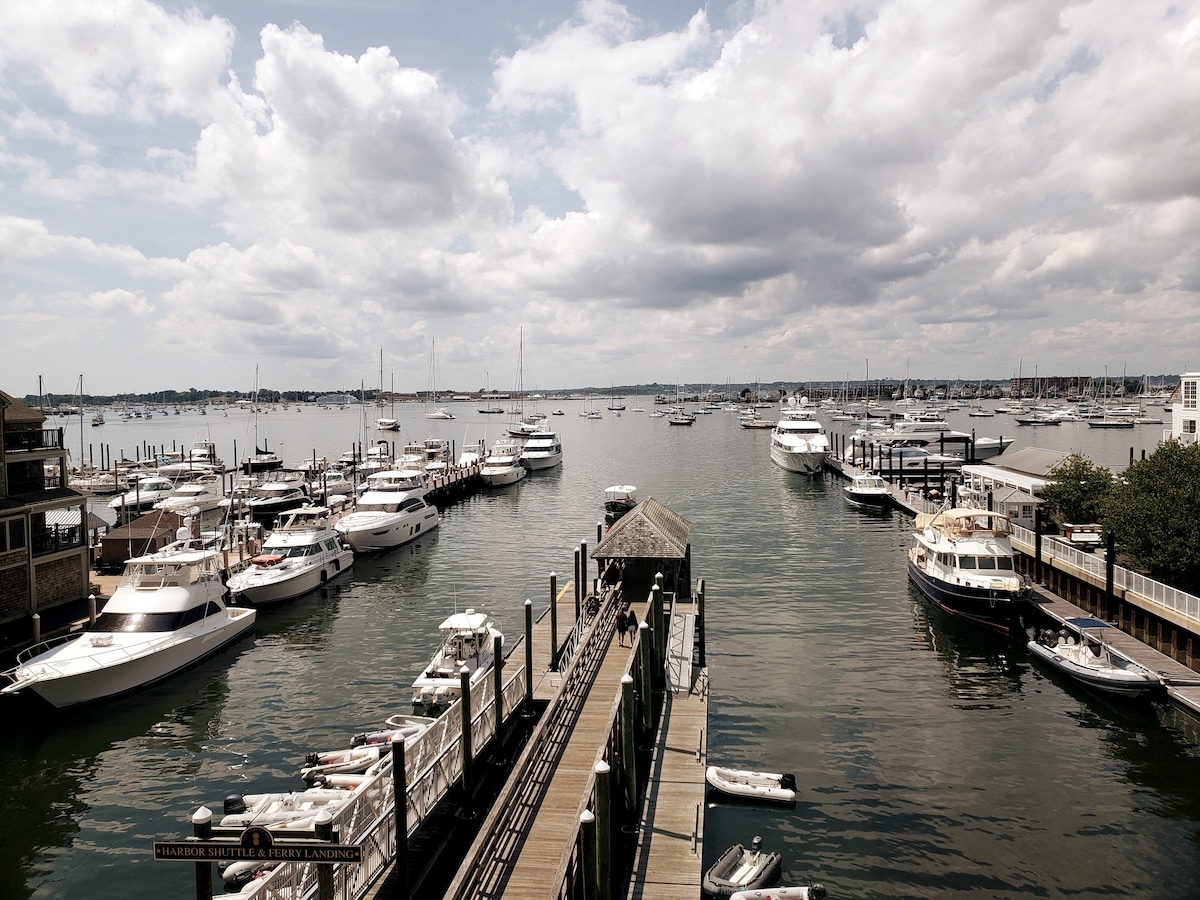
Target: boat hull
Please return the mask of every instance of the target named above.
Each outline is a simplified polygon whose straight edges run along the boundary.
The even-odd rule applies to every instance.
[[[873,491],[857,491],[848,486],[843,488],[846,499],[851,502],[860,505],[881,508],[890,504],[891,498],[889,493]]]
[[[823,470],[828,451],[787,451],[773,446],[770,454],[773,462],[785,470],[800,474],[811,475],[819,474]]]
[[[164,681],[218,653],[250,631],[255,620],[255,610],[230,608],[228,618],[221,628],[205,629],[169,647],[132,657],[123,662],[35,682],[29,685],[30,689],[56,708],[65,709],[115,698]]]
[[[229,588],[233,594],[250,604],[259,607],[285,602],[299,597],[324,585],[327,581],[348,570],[353,564],[353,553],[347,550],[319,564],[311,566],[282,578],[269,578],[255,579],[252,575],[246,578],[229,580]]]
[[[526,469],[518,464],[506,467],[498,468],[485,468],[480,474],[484,483],[492,487],[500,487],[517,483],[526,476]]]
[[[360,525],[351,518],[357,514],[351,514],[338,523],[337,530],[356,552],[381,551],[401,546],[435,530],[440,524],[439,515],[435,507],[427,507],[417,515],[389,516],[384,520]]]
[[[1015,592],[956,585],[930,576],[915,564],[910,557],[907,564],[910,578],[922,593],[933,603],[947,613],[1007,636],[1023,630],[1022,618],[1028,607],[1028,599]]]
[[[1031,653],[1058,671],[1088,687],[1111,694],[1127,697],[1139,697],[1155,689],[1160,683],[1152,673],[1135,669],[1096,668],[1078,664],[1037,641],[1031,641],[1026,645]]]

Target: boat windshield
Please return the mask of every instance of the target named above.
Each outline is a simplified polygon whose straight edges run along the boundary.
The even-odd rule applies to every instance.
[[[995,557],[991,556],[960,556],[958,560],[958,567],[964,569],[995,570],[1013,570],[1013,561],[1010,557],[1002,556]]]
[[[184,611],[155,613],[101,613],[88,632],[117,633],[160,633],[176,631],[220,611],[220,606],[214,602],[210,602],[206,605],[199,605]]]

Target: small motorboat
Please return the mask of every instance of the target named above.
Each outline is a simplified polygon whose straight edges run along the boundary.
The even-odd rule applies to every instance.
[[[222,806],[223,814],[217,825],[224,829],[243,829],[252,825],[261,826],[272,830],[313,831],[317,813],[325,811],[332,815],[354,799],[359,789],[378,775],[378,769],[370,769],[360,774],[329,775],[323,778],[319,785],[301,791],[254,794],[234,794],[226,797]]]
[[[240,860],[217,865],[220,873],[228,891],[239,891],[252,882],[265,877],[279,865],[278,861]]]
[[[702,881],[702,892],[708,898],[721,898],[730,897],[738,892],[751,891],[765,888],[774,882],[780,874],[782,857],[780,853],[766,853],[761,850],[761,836],[755,836],[749,848],[737,843],[725,851],[704,874]]]
[[[706,770],[706,781],[717,791],[741,798],[789,803],[794,802],[796,795],[796,783],[793,775],[748,771],[715,766],[709,766]]]
[[[636,489],[635,485],[613,485],[604,490],[604,505],[607,523],[611,524],[630,511],[637,505]]]
[[[891,496],[888,484],[880,475],[872,473],[863,473],[852,476],[850,483],[843,487],[844,495],[849,502],[864,506],[882,507],[891,504]]]
[[[1108,623],[1089,617],[1073,617],[1065,620],[1065,627],[1058,631],[1045,629],[1026,645],[1032,654],[1085,685],[1109,693],[1129,697],[1140,696],[1162,685],[1159,676],[1145,667],[1121,655],[1112,648],[1107,639]]]
[[[784,886],[745,891],[738,891],[731,895],[730,900],[821,900],[827,896],[827,891],[823,885],[815,883],[807,886]]]
[[[491,671],[494,661],[494,638],[504,639],[495,622],[487,615],[470,608],[463,613],[457,613],[444,620],[438,628],[442,637],[440,646],[430,663],[414,681],[412,688],[413,710],[415,715],[439,715],[460,698],[461,691],[461,672],[465,667],[469,674],[469,683],[473,688]]]

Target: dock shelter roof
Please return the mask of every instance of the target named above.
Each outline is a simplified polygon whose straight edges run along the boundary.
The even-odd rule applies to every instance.
[[[600,560],[617,559],[687,559],[691,522],[651,497],[643,500],[632,510],[616,521],[591,553],[591,558]]]

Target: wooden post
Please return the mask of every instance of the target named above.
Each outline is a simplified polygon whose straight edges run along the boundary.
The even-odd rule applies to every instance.
[[[473,755],[471,728],[472,713],[471,708],[470,681],[470,669],[464,664],[460,671],[460,692],[462,767],[462,779],[465,804],[469,809],[473,804],[474,791],[472,759]]]
[[[408,846],[407,820],[408,816],[406,764],[404,740],[391,742],[391,751],[393,766],[395,850],[394,872],[396,895],[401,900],[408,900],[410,893],[408,866],[407,864]]]
[[[641,674],[642,695],[641,700],[642,725],[649,741],[652,727],[652,703],[651,662],[653,633],[650,624],[644,620],[639,623],[639,658]]]
[[[557,598],[556,573],[550,572],[550,622],[551,638],[550,671],[558,671],[559,650],[558,631]]]
[[[317,900],[334,900],[333,863],[318,863],[316,867],[317,871]],[[320,809],[314,819],[314,831],[317,841],[332,842],[333,836],[332,815],[325,809]]]
[[[699,646],[698,655],[699,667],[703,669],[706,665],[706,641],[705,618],[705,580],[701,579],[698,586],[697,599],[697,616],[698,642]]]
[[[580,618],[581,604],[581,595],[583,580],[580,570],[580,549],[576,547],[574,555],[574,588],[575,610],[575,621],[578,622]]]
[[[580,878],[582,885],[582,894],[583,900],[597,900],[598,890],[596,881],[597,871],[597,865],[595,816],[591,811],[585,809],[580,815]]]
[[[661,584],[656,582],[651,589],[651,607],[653,618],[653,640],[652,675],[654,687],[657,691],[662,688],[662,670],[665,623],[665,619],[663,606],[664,596]],[[662,577],[660,573],[656,578]]]
[[[532,715],[533,685],[533,657],[532,636],[533,632],[532,601],[527,598],[525,602],[525,682],[526,686],[525,697],[528,712]]]
[[[604,521],[599,521],[601,522],[597,522],[596,529],[596,535],[597,545],[603,538],[604,530]]]
[[[1034,580],[1041,583],[1042,577],[1042,510],[1040,506],[1036,506],[1034,510],[1034,533],[1035,557]]]
[[[494,701],[495,709],[495,735],[496,745],[498,748],[504,716],[503,703],[503,637],[496,634],[493,638]]]
[[[635,725],[634,694],[634,678],[626,672],[621,679],[621,688],[622,694],[621,713],[623,772],[626,789],[626,800],[630,810],[637,810],[637,783],[634,732]]]
[[[208,861],[196,861],[195,866],[195,873],[196,895],[197,900],[212,900],[212,863]],[[192,816],[193,832],[195,837],[202,841],[210,840],[212,833],[212,811],[205,806],[201,806]]]
[[[612,813],[610,767],[605,761],[601,760],[594,765],[595,784],[596,852],[597,860],[601,863],[598,867],[599,897],[608,900],[612,895],[612,829],[613,817]]]

